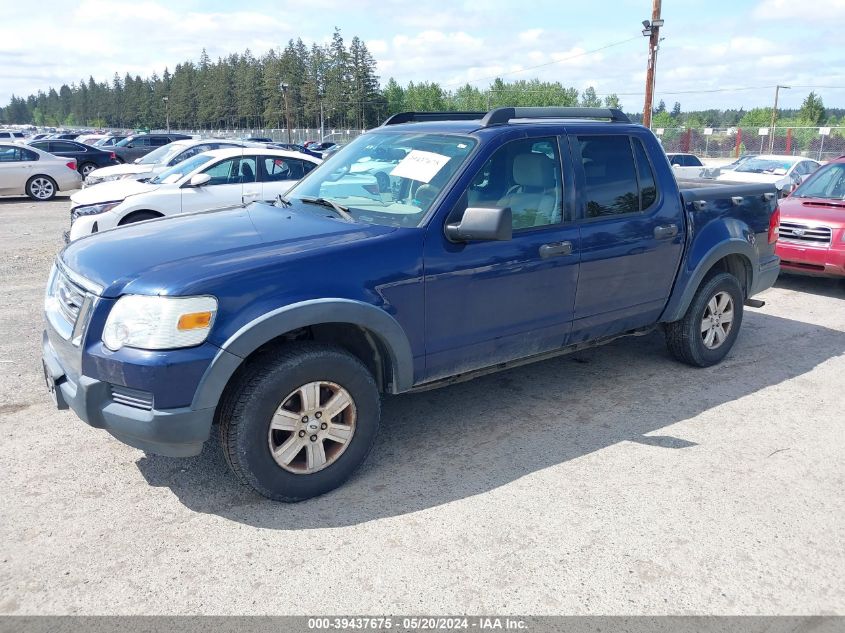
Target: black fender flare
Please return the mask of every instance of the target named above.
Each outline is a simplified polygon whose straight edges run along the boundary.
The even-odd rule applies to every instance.
[[[694,296],[707,274],[718,261],[730,255],[740,255],[749,261],[751,274],[746,291],[750,294],[755,284],[757,273],[754,264],[758,256],[753,246],[747,241],[740,239],[731,239],[716,246],[705,254],[685,281],[682,289],[676,288],[660,319],[661,322],[671,322],[682,318],[691,303]]]
[[[246,357],[263,345],[287,332],[310,326],[331,323],[342,323],[356,325],[372,333],[388,356],[392,375],[386,377],[389,392],[398,393],[410,389],[413,385],[413,356],[410,344],[404,331],[397,321],[383,309],[373,305],[349,299],[331,298],[304,301],[282,307],[267,313],[244,325],[225,342],[203,375],[193,399],[192,409],[216,407],[228,382]]]

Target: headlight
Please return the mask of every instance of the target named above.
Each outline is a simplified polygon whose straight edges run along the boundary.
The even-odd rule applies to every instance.
[[[211,329],[217,309],[217,299],[210,296],[180,297],[126,295],[119,299],[108,316],[102,335],[102,342],[114,352],[124,346],[151,350],[181,348],[199,345],[205,341]]]
[[[92,205],[80,206],[72,210],[72,220],[78,217],[83,216],[94,215],[106,212],[114,208],[123,202],[123,200],[119,200]]]

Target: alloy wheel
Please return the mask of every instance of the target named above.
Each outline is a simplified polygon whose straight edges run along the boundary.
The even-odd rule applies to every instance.
[[[733,302],[731,296],[726,292],[719,292],[711,298],[705,309],[701,323],[701,335],[705,346],[709,349],[716,349],[721,346],[728,337],[732,327],[733,319]]]

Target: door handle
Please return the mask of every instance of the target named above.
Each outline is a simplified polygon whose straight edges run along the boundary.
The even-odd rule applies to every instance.
[[[545,259],[557,256],[566,256],[572,254],[572,243],[568,241],[564,241],[562,242],[554,242],[540,246],[539,250],[540,258]]]
[[[678,228],[676,224],[671,224],[669,225],[659,226],[655,227],[654,232],[654,237],[657,239],[668,239],[674,237],[678,234]]]
[[[252,201],[256,200],[259,196],[259,192],[244,192],[242,196],[242,200],[243,202]]]

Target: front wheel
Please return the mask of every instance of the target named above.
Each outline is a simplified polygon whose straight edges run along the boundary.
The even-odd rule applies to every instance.
[[[667,346],[671,354],[680,361],[694,366],[705,367],[719,363],[728,354],[735,342],[741,325],[743,314],[743,291],[736,277],[728,273],[720,273],[706,280],[696,293],[683,319],[666,324],[665,330]]]
[[[326,493],[344,483],[364,461],[374,443],[380,420],[380,397],[373,377],[360,360],[336,347],[312,343],[298,343],[270,350],[251,361],[224,399],[220,416],[220,437],[225,457],[232,470],[240,479],[265,497],[280,501],[295,502]]]

